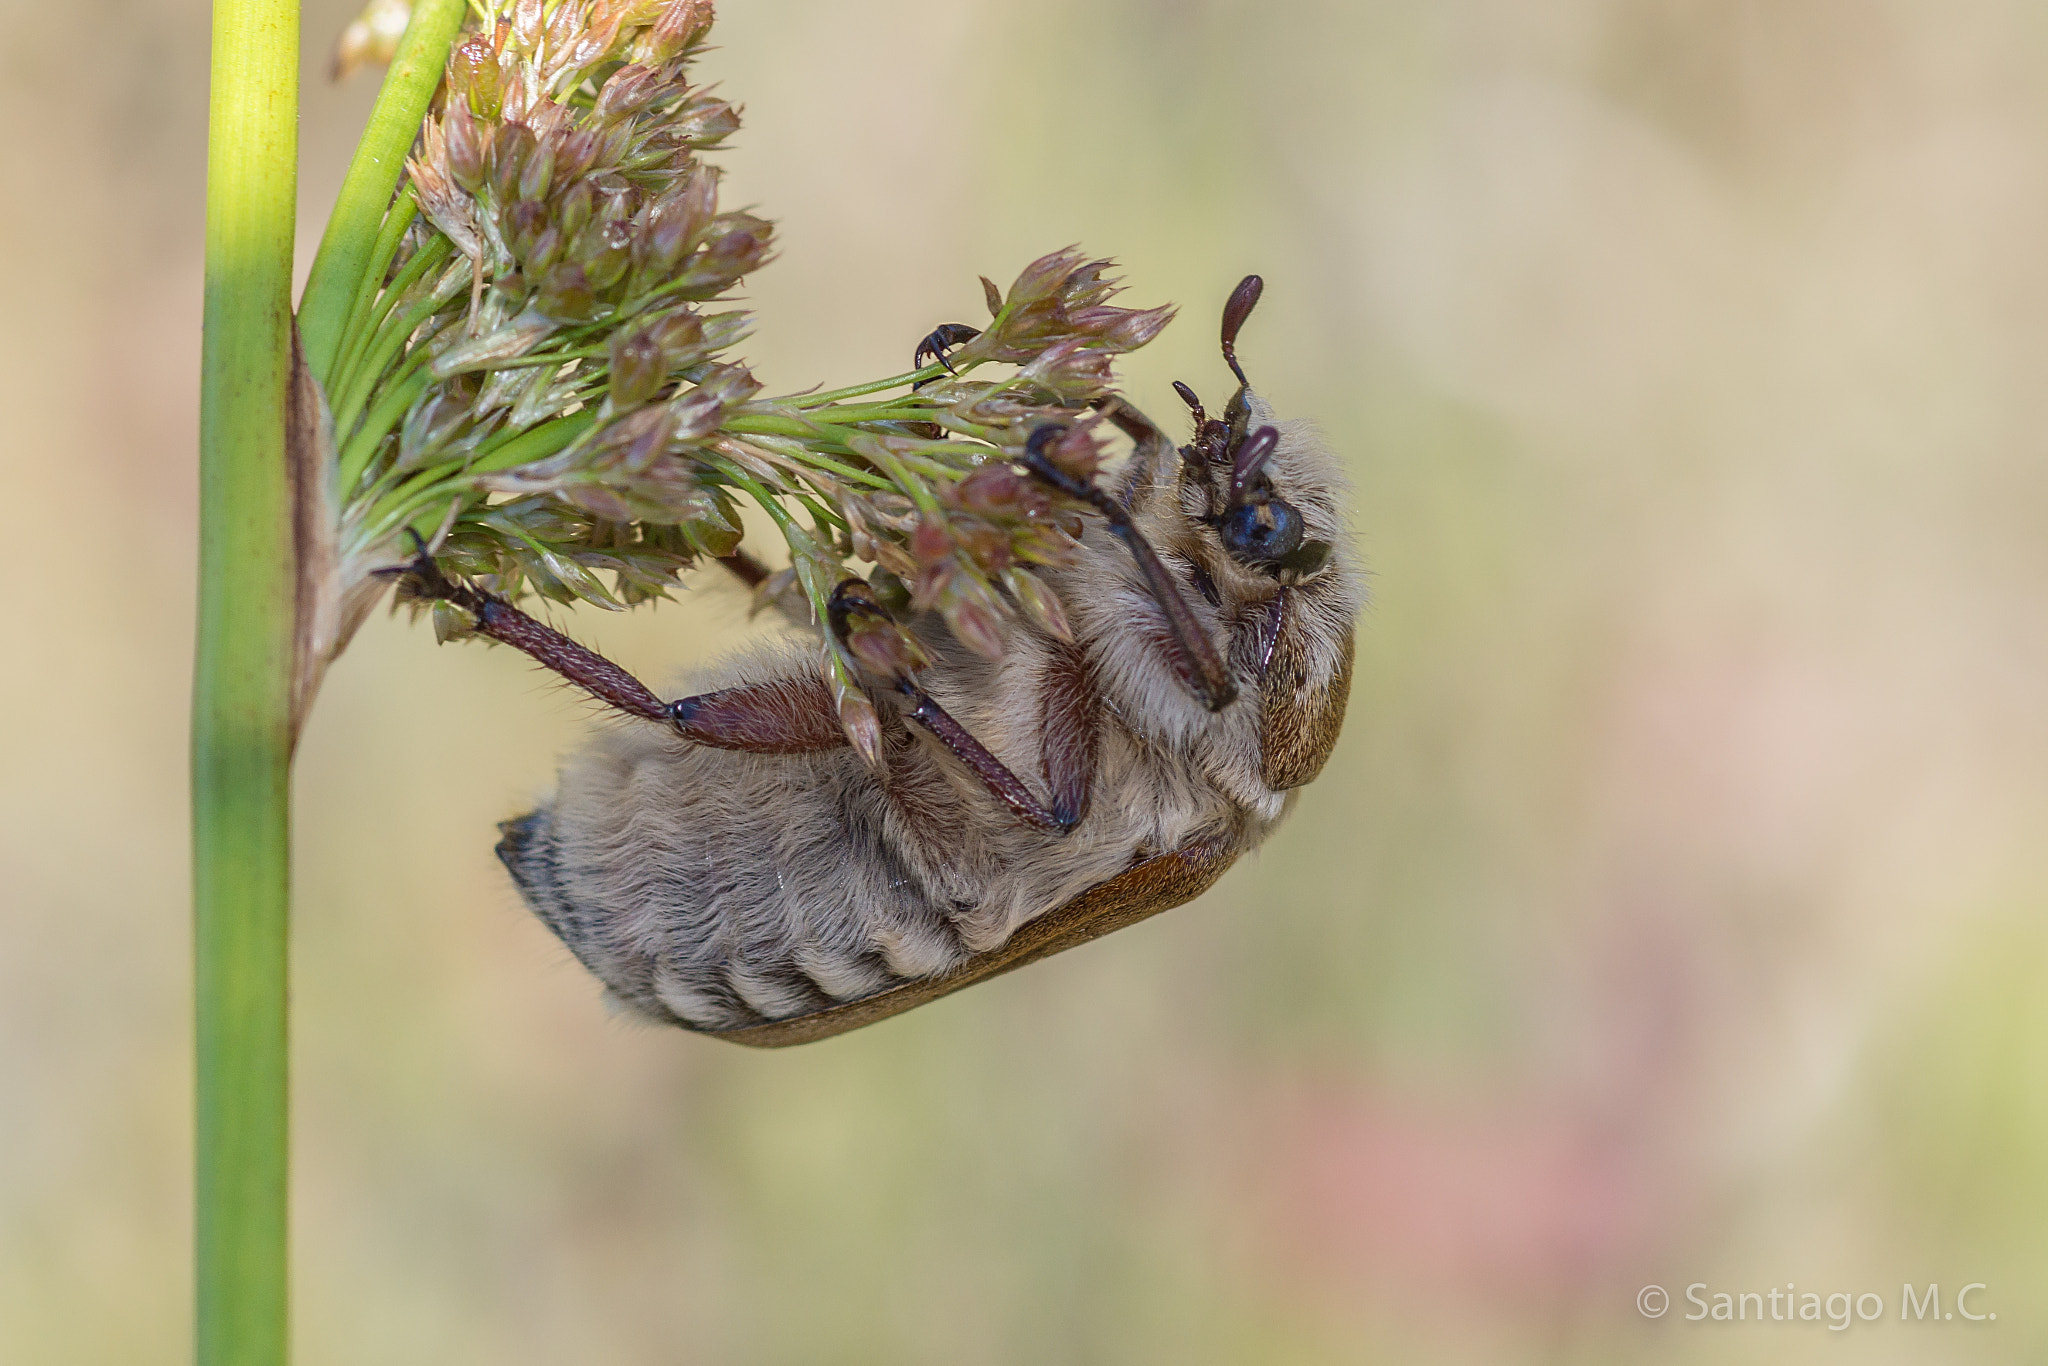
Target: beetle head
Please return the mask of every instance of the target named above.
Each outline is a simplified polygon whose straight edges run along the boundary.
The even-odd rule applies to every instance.
[[[1328,540],[1309,538],[1302,511],[1285,495],[1283,463],[1275,460],[1283,441],[1282,429],[1270,422],[1271,410],[1252,389],[1235,352],[1237,336],[1262,294],[1262,277],[1250,274],[1232,292],[1222,312],[1221,353],[1239,383],[1220,419],[1210,417],[1190,387],[1177,381],[1174,386],[1194,417],[1195,436],[1182,450],[1182,478],[1205,491],[1207,511],[1200,519],[1214,529],[1224,551],[1237,565],[1290,583],[1315,576],[1327,566],[1333,548]]]

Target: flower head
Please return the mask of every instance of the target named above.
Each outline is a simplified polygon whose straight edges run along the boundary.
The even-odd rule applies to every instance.
[[[745,310],[719,302],[773,257],[774,225],[753,212],[721,206],[719,170],[704,159],[738,128],[738,110],[688,79],[714,18],[709,0],[472,0],[472,21],[457,43],[387,219],[388,264],[351,323],[327,395],[335,413],[343,552],[360,576],[390,559],[408,529],[494,591],[621,607],[661,595],[698,556],[732,554],[742,541],[741,501],[757,504],[775,521],[792,561],[789,582],[823,622],[836,586],[871,564],[873,583],[902,582],[901,600],[873,596],[843,643],[828,631],[825,662],[850,736],[873,758],[874,714],[853,683],[857,667],[884,675],[922,667],[922,646],[898,623],[904,615],[935,611],[971,649],[1000,656],[1015,615],[1064,635],[1065,611],[1038,569],[1067,561],[1089,507],[1034,480],[1018,463],[1033,432],[1053,422],[1062,432],[1044,453],[1075,479],[1093,480],[1108,452],[1089,408],[1115,391],[1114,358],[1156,337],[1173,310],[1118,308],[1111,263],[1067,248],[1028,264],[1006,292],[982,280],[992,321],[939,364],[849,389],[766,397],[748,366],[731,354],[750,324]]]

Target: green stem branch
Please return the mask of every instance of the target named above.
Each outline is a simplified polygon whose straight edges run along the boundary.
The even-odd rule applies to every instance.
[[[417,0],[407,29],[399,43],[316,254],[301,301],[299,319],[306,361],[315,378],[325,385],[340,348],[342,336],[378,243],[379,231],[433,93],[439,83],[465,9],[464,0]]]

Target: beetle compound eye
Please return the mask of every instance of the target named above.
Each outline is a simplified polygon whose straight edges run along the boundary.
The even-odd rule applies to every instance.
[[[1243,504],[1228,511],[1220,521],[1219,533],[1225,550],[1236,560],[1247,565],[1264,566],[1284,559],[1298,548],[1303,538],[1303,523],[1299,512],[1284,500],[1275,498],[1263,502]]]

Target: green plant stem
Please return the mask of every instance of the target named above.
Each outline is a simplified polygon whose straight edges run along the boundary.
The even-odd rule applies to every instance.
[[[202,352],[199,603],[192,734],[196,1092],[195,1355],[200,1366],[279,1366],[288,1358],[288,1024],[289,790],[294,564],[285,445],[291,350],[290,286],[295,208],[298,8],[292,0],[215,0],[208,144],[205,296]]]
[[[299,311],[302,344],[309,369],[324,386],[338,353],[344,331],[377,246],[380,228],[434,90],[438,86],[465,9],[464,0],[416,0],[408,27],[398,46],[313,261]]]

